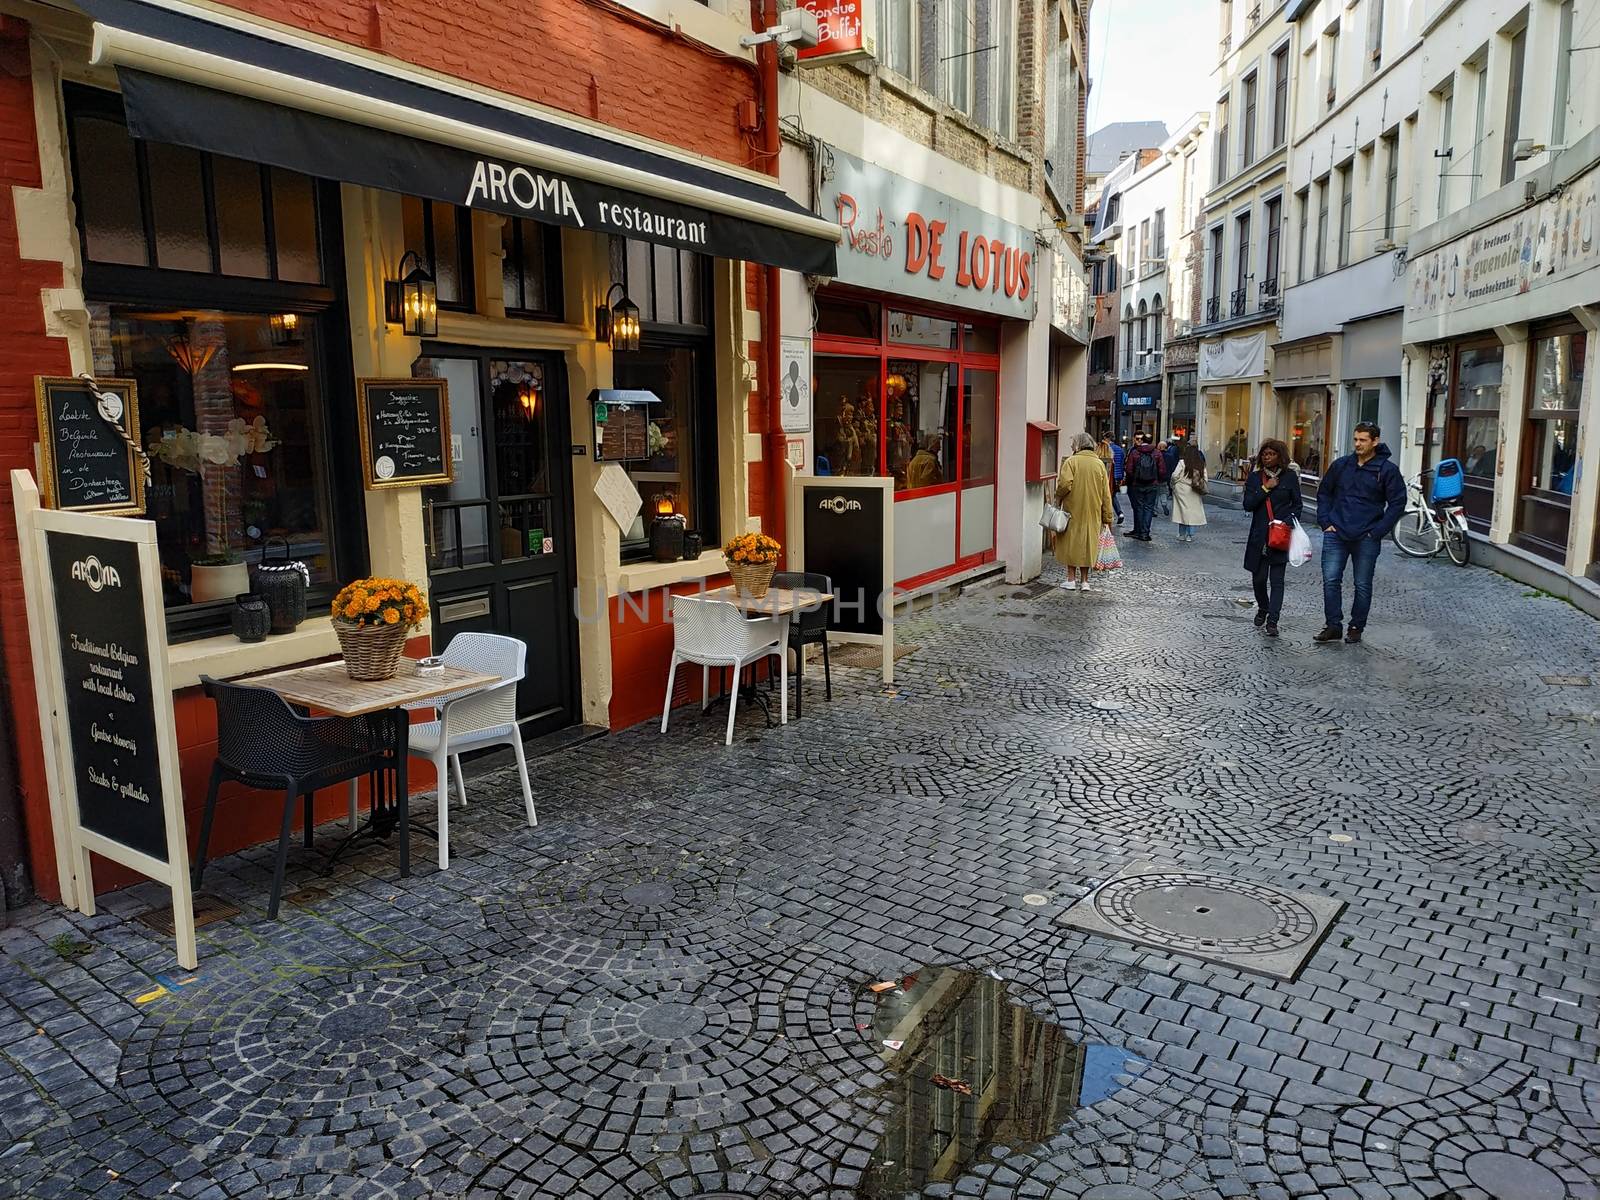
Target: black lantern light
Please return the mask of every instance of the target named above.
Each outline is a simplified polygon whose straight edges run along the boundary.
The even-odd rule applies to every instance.
[[[404,333],[411,336],[436,336],[438,329],[437,304],[437,290],[434,277],[423,265],[422,258],[414,251],[408,250],[401,260],[398,269],[400,279],[385,281],[386,320],[391,324],[401,324]],[[405,268],[408,261],[415,264],[408,273]]]
[[[650,542],[652,557],[658,562],[674,562],[683,557],[686,537],[686,517],[674,512],[674,501],[672,495],[664,493],[657,497],[655,504],[655,512],[650,529]]]
[[[628,297],[625,290],[620,283],[613,283],[606,295],[606,302],[596,308],[596,341],[610,344],[613,350],[632,351],[639,349],[641,331],[640,310]],[[614,304],[610,302],[614,292],[618,297]]]

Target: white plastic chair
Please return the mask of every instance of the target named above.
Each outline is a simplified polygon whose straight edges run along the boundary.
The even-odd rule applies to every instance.
[[[438,861],[441,869],[448,869],[448,767],[453,769],[456,788],[464,807],[467,800],[460,760],[460,753],[499,744],[509,744],[515,753],[529,825],[538,824],[516,712],[516,690],[525,673],[526,645],[521,640],[497,634],[466,632],[455,635],[441,656],[446,665],[501,676],[502,683],[445,696],[436,701],[408,707],[438,709],[439,719],[409,727],[409,749],[411,756],[431,759],[438,779]]]
[[[674,648],[663,708],[661,732],[666,733],[673,699],[676,671],[681,661],[702,665],[702,711],[709,705],[709,668],[731,667],[733,675],[729,698],[729,714],[725,744],[731,745],[739,690],[738,681],[742,668],[768,656],[777,656],[780,666],[781,721],[787,723],[787,657],[784,651],[782,620],[774,616],[748,617],[735,605],[726,601],[688,596],[673,596],[671,613],[674,631]]]

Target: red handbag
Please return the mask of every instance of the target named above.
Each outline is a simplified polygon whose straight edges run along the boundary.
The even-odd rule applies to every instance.
[[[1266,504],[1269,521],[1266,537],[1266,549],[1281,552],[1287,552],[1291,546],[1292,526],[1289,522],[1278,522],[1273,516],[1271,501],[1269,497]]]

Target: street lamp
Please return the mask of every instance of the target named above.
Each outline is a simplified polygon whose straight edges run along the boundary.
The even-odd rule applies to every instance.
[[[391,324],[400,324],[405,335],[427,337],[438,335],[437,289],[434,277],[423,265],[422,258],[414,251],[408,250],[401,260],[397,271],[401,278],[385,281],[386,320]],[[413,268],[406,273],[406,262],[415,262]]]

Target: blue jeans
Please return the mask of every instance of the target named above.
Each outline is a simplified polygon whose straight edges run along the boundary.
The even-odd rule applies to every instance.
[[[1112,486],[1111,493],[1116,520],[1120,522],[1123,516],[1119,498],[1121,487],[1120,483]]]
[[[1178,527],[1180,536],[1187,537],[1193,537],[1196,527],[1180,523]]]
[[[1331,628],[1342,628],[1342,583],[1346,565],[1353,562],[1354,594],[1348,628],[1358,630],[1365,629],[1371,603],[1373,579],[1381,544],[1379,540],[1366,536],[1351,542],[1338,534],[1325,532],[1322,541],[1322,565],[1325,625]]]
[[[1153,519],[1158,492],[1158,488],[1154,486],[1148,487],[1130,487],[1129,493],[1134,515],[1134,535],[1141,538],[1149,536]]]

